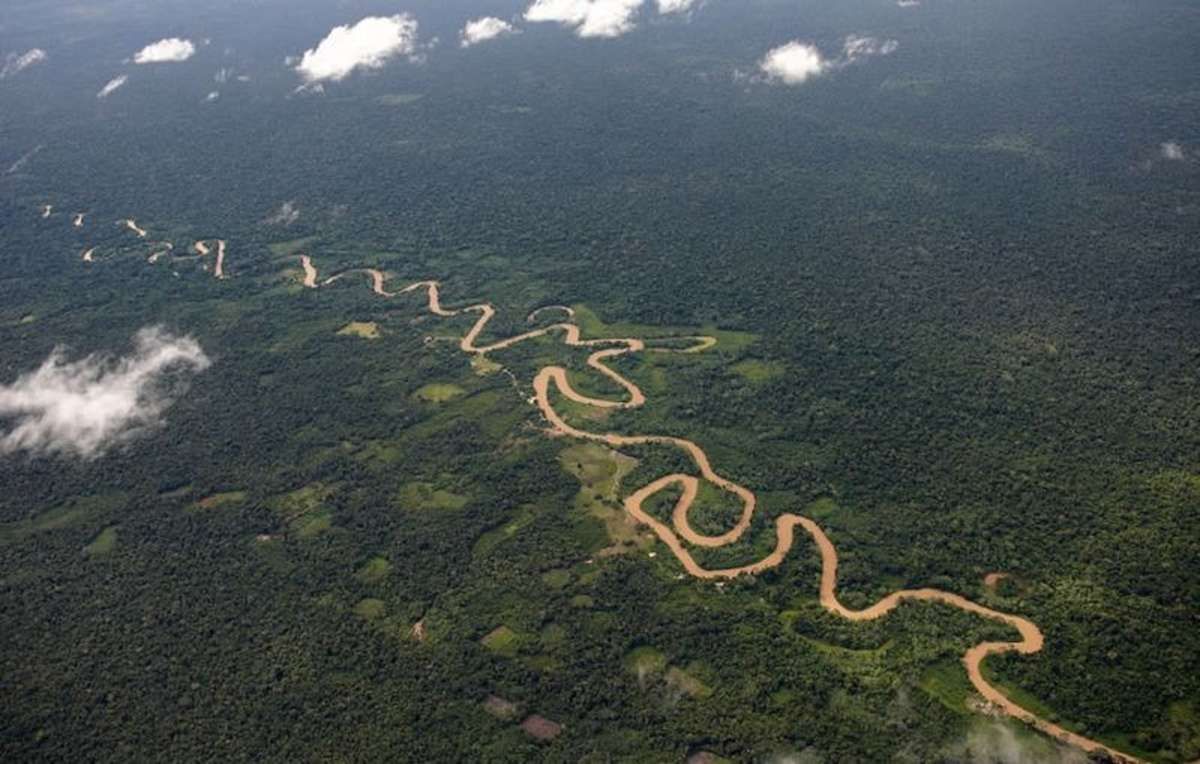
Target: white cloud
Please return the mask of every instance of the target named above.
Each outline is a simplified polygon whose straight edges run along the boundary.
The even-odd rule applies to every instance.
[[[165,38],[147,46],[134,55],[135,64],[145,64],[175,62],[183,62],[192,57],[196,51],[195,45],[191,41],[178,38]]]
[[[657,6],[660,14],[666,14],[686,12],[697,4],[700,0],[657,0]]]
[[[205,101],[208,102],[214,102],[220,98],[220,91],[212,91],[207,94]]]
[[[356,68],[373,69],[382,68],[389,60],[398,55],[414,55],[417,51],[418,22],[407,13],[387,17],[367,17],[352,26],[336,26],[316,47],[305,52],[295,68],[308,84],[327,80],[339,81],[350,75]]]
[[[919,7],[921,4],[920,0],[897,0],[896,5],[901,8],[912,8]]]
[[[830,71],[843,68],[868,57],[890,55],[898,49],[899,43],[895,40],[856,35],[849,35],[843,42],[843,55],[837,59],[828,59],[813,45],[794,40],[769,51],[759,63],[759,69],[768,81],[791,85],[798,85]]]
[[[831,65],[816,47],[799,41],[792,41],[769,51],[761,61],[759,67],[769,80],[791,85],[800,84],[825,72]]]
[[[645,0],[535,0],[524,13],[525,20],[532,22],[556,22],[572,28],[579,37],[599,37],[610,38],[620,36],[634,28],[634,17]]]
[[[1174,161],[1181,161],[1185,159],[1185,153],[1183,147],[1178,142],[1170,141],[1161,144],[1161,152],[1164,159]]]
[[[163,414],[182,390],[181,372],[193,373],[205,370],[212,364],[198,343],[190,337],[176,337],[157,327],[149,327],[135,334],[133,354],[120,359],[95,353],[75,362],[66,362],[64,349],[56,348],[38,370],[19,377],[12,385],[0,386],[0,418],[16,420],[15,427],[0,439],[0,456],[23,450],[35,455],[63,455],[91,459],[101,456],[109,449],[163,425]]]
[[[844,55],[846,63],[852,63],[863,57],[874,56],[883,56],[890,55],[898,49],[899,45],[898,41],[890,39],[882,41],[878,38],[866,36],[850,35],[845,40],[843,46]]]
[[[495,17],[483,17],[474,20],[468,21],[461,32],[461,45],[463,48],[500,37],[513,34],[519,31],[512,24]]]
[[[6,57],[4,65],[0,72],[0,79],[4,79],[20,72],[29,67],[46,60],[48,56],[45,51],[39,48],[34,48],[21,55],[10,54]]]
[[[120,75],[107,83],[97,94],[97,98],[102,99],[106,98],[112,93],[124,86],[128,80],[128,75]]]

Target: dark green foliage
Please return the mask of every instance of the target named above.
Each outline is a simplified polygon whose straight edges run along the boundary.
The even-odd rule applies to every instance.
[[[0,461],[0,759],[15,760],[679,761],[703,749],[740,762],[799,752],[833,761],[954,761],[974,728],[961,652],[1010,633],[945,607],[907,604],[882,622],[848,624],[816,604],[819,561],[805,538],[780,569],[720,588],[686,579],[664,547],[601,558],[607,531],[576,499],[580,488],[526,398],[537,368],[560,363],[594,396],[620,392],[584,367],[586,352],[539,340],[495,355],[516,377],[480,374],[452,342],[474,318],[432,319],[419,295],[381,301],[358,275],[317,291],[300,288],[296,252],[310,254],[324,277],[363,264],[388,269],[396,282],[441,278],[446,304],[496,303],[495,339],[528,330],[527,314],[546,304],[585,305],[599,319],[646,334],[735,331],[705,355],[648,355],[615,362],[648,393],[650,405],[580,426],[694,438],[721,473],[759,493],[761,510],[743,544],[697,557],[708,565],[741,564],[773,548],[775,515],[811,511],[840,549],[843,601],[861,607],[902,586],[939,586],[1031,618],[1048,636],[1042,654],[990,661],[988,669],[1033,708],[1089,735],[1165,763],[1200,758],[1200,354],[1200,201],[1195,162],[1164,163],[1159,142],[1195,139],[1197,15],[1186,1],[927,3],[917,14],[885,2],[798,3],[709,3],[689,24],[647,23],[633,36],[596,45],[538,26],[513,45],[437,51],[425,68],[402,64],[339,84],[326,98],[284,98],[297,81],[279,62],[355,15],[330,3],[292,9],[263,41],[261,11],[226,2],[206,5],[204,34],[215,42],[185,67],[138,70],[120,95],[98,103],[93,93],[171,12],[77,22],[24,1],[5,11],[6,47],[75,39],[47,64],[0,83],[0,172],[42,144],[22,170],[0,176],[0,385],[35,367],[62,342],[76,355],[124,349],[135,330],[155,322],[196,337],[216,361],[167,412],[168,426],[94,462],[9,456]],[[799,35],[831,51],[859,31],[900,39],[899,52],[789,90],[740,80],[767,48]],[[130,215],[181,251],[201,236],[228,239],[230,279],[219,283],[190,262],[146,264],[151,248],[111,222]],[[481,706],[492,693],[566,727],[554,743],[540,744]],[[426,34],[453,40],[472,3],[413,3]],[[675,450],[645,447],[623,491],[691,466]],[[223,64],[255,75],[211,105],[199,104]],[[662,653],[664,669],[639,677],[627,659],[638,647]],[[731,508],[710,496],[696,523],[717,531]],[[691,697],[665,676],[682,668],[713,691]],[[287,199],[303,212],[287,229],[262,222]],[[379,340],[336,336],[351,321],[379,323]],[[435,404],[417,394],[432,383],[456,388]],[[980,582],[992,570],[1012,574],[992,596]],[[482,644],[501,625],[513,634],[498,651]],[[511,17],[521,3],[497,1],[486,12]],[[85,267],[79,253],[94,245],[101,261]],[[677,493],[649,508],[668,517]]]

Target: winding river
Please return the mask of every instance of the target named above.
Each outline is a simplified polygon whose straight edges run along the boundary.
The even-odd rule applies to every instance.
[[[844,606],[837,596],[838,551],[823,529],[810,518],[787,512],[775,518],[776,542],[774,550],[756,562],[731,568],[705,568],[689,553],[687,545],[704,549],[720,548],[739,541],[749,528],[758,504],[755,492],[724,477],[713,468],[705,451],[692,440],[660,435],[631,435],[586,431],[569,424],[554,407],[555,396],[598,409],[636,409],[647,402],[641,388],[605,363],[618,357],[643,352],[699,353],[717,345],[715,337],[676,337],[670,339],[695,343],[685,348],[648,348],[645,340],[634,338],[584,339],[571,308],[550,305],[529,315],[532,322],[544,311],[561,311],[567,320],[490,343],[480,344],[480,338],[497,312],[489,302],[452,309],[442,306],[438,281],[419,281],[394,292],[386,290],[387,275],[372,268],[344,271],[322,281],[311,257],[299,254],[304,288],[317,289],[356,274],[367,275],[372,292],[387,299],[424,291],[428,312],[446,318],[477,313],[477,318],[457,344],[463,352],[481,357],[545,335],[561,334],[567,346],[594,348],[586,364],[624,390],[624,396],[616,400],[588,396],[572,388],[566,367],[546,366],[538,371],[533,382],[534,402],[554,434],[617,448],[644,445],[659,445],[678,449],[687,455],[699,474],[668,474],[631,493],[624,501],[624,509],[640,523],[650,528],[691,576],[704,580],[724,580],[761,573],[781,565],[796,542],[796,528],[802,529],[814,543],[821,558],[819,601],[827,611],[854,622],[881,619],[906,601],[937,602],[1013,628],[1020,637],[1016,641],[979,643],[961,657],[972,686],[997,711],[1022,721],[1059,740],[1087,752],[1106,754],[1119,762],[1141,762],[1135,758],[1066,729],[1017,705],[983,675],[982,666],[987,657],[1013,652],[1028,655],[1041,651],[1045,641],[1041,630],[1029,619],[990,608],[952,592],[930,588],[899,590],[858,611]],[[737,520],[728,532],[708,536],[692,527],[689,516],[698,495],[702,480],[737,498],[742,508]],[[662,491],[674,488],[681,490],[668,525],[645,510],[646,503]],[[223,280],[226,242],[218,239],[214,276]],[[204,240],[193,244],[197,256],[205,257],[213,252]],[[131,220],[121,222],[143,238],[146,233]],[[83,253],[83,261],[94,262],[94,248]],[[1000,575],[992,574],[987,585],[994,586]]]
[[[893,592],[867,608],[856,610],[847,607],[837,598],[838,551],[823,529],[810,518],[788,513],[776,517],[776,547],[767,556],[749,565],[709,570],[698,563],[683,543],[711,550],[737,542],[749,527],[758,503],[754,492],[720,475],[713,468],[705,451],[693,441],[669,436],[598,433],[580,429],[568,423],[554,407],[553,394],[584,405],[610,409],[629,409],[643,406],[647,398],[634,383],[604,364],[606,360],[647,350],[645,341],[637,338],[582,339],[577,323],[558,323],[489,344],[477,344],[496,311],[488,302],[449,310],[441,304],[438,281],[418,282],[392,293],[385,288],[386,275],[375,268],[344,272],[323,282],[327,286],[356,271],[368,275],[373,293],[389,298],[424,290],[429,312],[440,317],[453,317],[472,312],[479,316],[458,343],[462,352],[483,356],[550,333],[561,333],[568,346],[599,348],[587,358],[587,365],[622,387],[627,395],[621,400],[596,399],[578,392],[570,385],[566,368],[552,365],[541,369],[534,378],[535,403],[554,434],[602,443],[613,448],[652,444],[674,447],[686,453],[701,476],[674,474],[657,479],[626,497],[625,510],[639,522],[649,527],[674,555],[688,573],[696,578],[726,580],[759,573],[781,565],[795,544],[797,526],[803,529],[816,545],[822,564],[818,600],[826,610],[854,622],[880,619],[906,601],[937,602],[1012,627],[1021,638],[1008,642],[984,642],[969,648],[961,658],[972,686],[995,710],[1022,721],[1059,740],[1090,753],[1101,752],[1120,762],[1141,761],[1103,744],[1070,731],[1017,705],[983,675],[982,666],[987,657],[1013,652],[1030,655],[1043,649],[1045,636],[1031,620],[984,606],[955,593],[931,588],[909,589]],[[701,479],[738,498],[743,508],[733,528],[716,536],[702,534],[693,528],[688,518],[698,494]],[[647,501],[662,491],[677,486],[682,490],[668,525],[652,516],[644,508]],[[655,349],[661,352],[699,353],[718,344],[713,337],[680,337],[697,343],[681,350]],[[304,256],[305,286],[317,288],[316,270],[310,259]]]

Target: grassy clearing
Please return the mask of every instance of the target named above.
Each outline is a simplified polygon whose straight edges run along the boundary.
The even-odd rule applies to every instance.
[[[581,489],[575,500],[576,508],[591,517],[601,521],[612,544],[611,553],[633,550],[653,543],[630,518],[621,505],[621,482],[638,465],[635,459],[595,443],[572,445],[560,454],[560,464],[581,482]]]
[[[370,598],[367,598],[360,601],[354,606],[353,610],[356,615],[369,622],[376,621],[383,618],[386,613],[386,605],[382,600]]]
[[[781,377],[787,372],[783,364],[755,359],[747,359],[734,364],[730,368],[733,372],[751,383],[760,384]]]
[[[485,711],[490,715],[502,721],[511,721],[515,719],[519,712],[519,707],[514,703],[498,696],[491,695],[482,704]]]
[[[320,482],[314,482],[294,491],[272,499],[268,503],[291,527],[294,533],[301,538],[312,538],[325,532],[332,527],[332,511],[325,506],[325,502],[336,492],[336,488]]]
[[[812,502],[803,509],[803,514],[815,520],[824,520],[839,513],[841,508],[834,499],[827,497],[822,497]]]
[[[951,710],[960,713],[967,712],[966,702],[973,692],[964,668],[958,661],[946,661],[929,668],[922,674],[919,685],[922,690]]]
[[[375,101],[381,105],[394,107],[412,104],[424,98],[426,94],[420,93],[395,93],[378,96]]]
[[[359,461],[378,466],[388,466],[400,463],[405,457],[405,451],[402,445],[395,441],[377,441],[368,441],[359,450],[354,453],[354,458]]]
[[[507,626],[501,625],[481,639],[481,644],[490,651],[504,657],[512,657],[516,655],[521,641],[519,635]]]
[[[158,494],[160,498],[167,500],[171,500],[185,497],[193,491],[193,484],[188,483],[182,485],[165,487],[160,489]]]
[[[414,395],[420,400],[427,403],[444,403],[461,397],[466,394],[466,390],[458,385],[447,383],[432,383],[421,387]]]
[[[118,541],[117,526],[111,526],[106,528],[88,545],[83,550],[85,556],[89,558],[95,558],[109,554],[117,547]]]
[[[311,340],[322,335],[337,331],[340,322],[336,319],[319,319],[311,321],[292,321],[287,323],[284,335],[268,349],[270,353],[290,354],[296,352]]]
[[[320,535],[326,532],[332,528],[332,514],[327,511],[322,511],[313,515],[306,516],[303,520],[295,524],[294,528],[298,537],[302,539],[309,539]]]
[[[660,651],[650,646],[640,646],[626,655],[624,662],[626,669],[642,678],[650,674],[662,673],[666,669],[667,663],[666,656]]]
[[[18,541],[32,535],[72,527],[122,508],[126,502],[126,496],[122,492],[75,499],[41,513],[30,519],[0,525],[0,542]]]
[[[835,666],[846,674],[857,677],[863,684],[879,686],[890,681],[888,671],[888,659],[893,646],[891,641],[885,642],[877,648],[867,649],[857,649],[844,647],[824,642],[808,637],[800,637],[808,644],[817,650],[827,662]]]
[[[487,555],[497,546],[514,535],[533,521],[536,516],[532,507],[525,506],[520,508],[516,517],[500,527],[489,531],[481,535],[473,545],[472,556],[477,557]]]
[[[337,335],[342,336],[354,336],[370,340],[380,339],[381,334],[380,329],[378,324],[374,322],[351,322],[337,331]]]
[[[586,338],[613,337],[630,337],[646,339],[686,336],[711,336],[717,339],[717,345],[712,351],[719,350],[726,353],[739,353],[757,340],[757,336],[749,333],[721,330],[714,327],[668,327],[643,325],[625,322],[609,324],[603,321],[594,311],[583,305],[575,305],[576,321]]]
[[[376,556],[370,560],[356,572],[355,577],[360,581],[367,584],[376,584],[386,579],[390,572],[392,567],[388,559],[382,556]]]
[[[475,373],[480,376],[487,376],[497,373],[503,369],[502,365],[490,359],[483,355],[473,355],[471,361],[471,366]]]
[[[405,485],[398,493],[395,501],[399,507],[406,510],[447,511],[459,510],[465,507],[470,501],[470,497],[454,493],[448,490],[438,488],[431,483],[423,482],[414,482]]]
[[[214,494],[197,501],[195,506],[201,509],[207,510],[216,509],[227,506],[243,503],[247,497],[245,491],[233,491]]]
[[[571,583],[572,576],[569,570],[563,569],[556,569],[547,572],[542,575],[542,580],[548,586],[554,589],[559,590],[563,589]]]
[[[713,690],[698,678],[693,671],[686,671],[678,667],[672,666],[667,670],[666,679],[668,685],[681,691],[693,698],[702,699],[712,695]]]
[[[273,256],[278,257],[282,257],[295,254],[309,247],[313,242],[317,241],[319,237],[313,236],[269,244],[268,247]]]

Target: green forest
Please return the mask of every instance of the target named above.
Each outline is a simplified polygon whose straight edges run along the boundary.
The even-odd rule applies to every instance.
[[[778,569],[720,584],[697,580],[621,507],[624,496],[668,473],[696,471],[677,451],[657,445],[612,449],[552,436],[530,397],[538,369],[564,365],[579,392],[619,400],[623,391],[585,365],[589,352],[547,336],[475,360],[456,345],[476,316],[433,317],[421,292],[382,300],[361,273],[306,289],[299,255],[309,256],[323,279],[365,266],[387,271],[390,288],[436,278],[445,306],[495,305],[484,340],[500,340],[562,319],[544,306],[571,306],[585,337],[718,338],[707,353],[637,353],[610,363],[647,394],[645,408],[598,412],[563,404],[573,424],[590,431],[673,435],[702,445],[717,471],[759,496],[750,533],[735,546],[694,552],[705,566],[745,565],[775,546],[774,517],[793,512],[816,519],[840,551],[839,596],[859,609],[900,588],[937,587],[1036,623],[1047,638],[1042,652],[989,659],[987,678],[1036,715],[1151,763],[1200,760],[1200,164],[1160,158],[1161,141],[1196,139],[1200,105],[1194,78],[1200,19],[1184,0],[1154,0],[1150,13],[1118,1],[923,5],[784,3],[707,3],[685,23],[648,23],[614,41],[582,41],[557,28],[530,27],[507,44],[453,51],[456,27],[476,12],[517,15],[522,2],[408,4],[444,42],[423,65],[403,63],[331,86],[325,96],[295,96],[283,58],[312,44],[346,13],[307,3],[254,46],[262,9],[213,2],[189,33],[216,41],[177,71],[136,71],[119,96],[95,99],[109,64],[170,27],[171,11],[118,2],[92,23],[17,2],[3,53],[57,33],[77,52],[0,82],[0,171],[44,146],[0,181],[0,386],[8,385],[65,345],[70,358],[127,351],[137,330],[156,324],[197,339],[211,360],[164,413],[165,425],[91,460],[16,452],[0,454],[0,759],[13,760],[976,762],[1086,760],[1023,725],[982,712],[960,658],[975,643],[1014,639],[1010,629],[940,604],[906,603],[881,620],[851,624],[820,607],[818,550],[803,536]],[[829,43],[866,28],[901,40],[898,53],[788,89],[734,75],[779,41],[780,28]],[[199,239],[227,241],[226,279],[213,278],[210,258],[146,259],[165,241],[182,255]],[[692,521],[709,534],[730,526],[737,508],[704,494]],[[200,107],[218,65],[254,75]],[[666,520],[678,494],[666,492],[648,508]],[[144,240],[116,222],[129,217],[150,232]],[[302,214],[273,223],[285,201]]]

